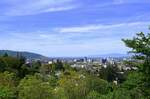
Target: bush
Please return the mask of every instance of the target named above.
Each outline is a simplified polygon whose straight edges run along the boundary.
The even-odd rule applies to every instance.
[[[50,82],[44,82],[40,79],[35,76],[28,76],[23,79],[21,81],[18,87],[19,91],[19,99],[53,99],[52,96],[52,89],[49,83]]]

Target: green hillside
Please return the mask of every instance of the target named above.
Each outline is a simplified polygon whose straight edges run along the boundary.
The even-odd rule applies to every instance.
[[[39,54],[28,52],[21,52],[8,50],[0,50],[0,56],[4,55],[6,53],[10,56],[16,57],[17,55],[18,54],[19,54],[29,59],[46,59],[48,58],[44,56]]]

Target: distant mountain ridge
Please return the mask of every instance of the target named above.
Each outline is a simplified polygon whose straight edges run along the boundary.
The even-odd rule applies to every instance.
[[[127,54],[115,53],[109,53],[111,54],[107,54],[95,55],[91,55],[91,57],[117,57],[115,58],[122,57],[127,57],[131,56]]]
[[[0,56],[4,55],[6,53],[10,56],[16,57],[18,52],[19,54],[23,55],[22,56],[28,59],[48,59],[48,57],[38,54],[30,52],[19,51],[5,50],[0,50]]]
[[[51,57],[47,57],[40,54],[29,52],[23,51],[19,51],[5,50],[0,50],[0,56],[2,56],[6,53],[10,56],[16,57],[17,56],[17,52],[18,53],[27,58],[28,59],[34,59],[49,60],[50,58]],[[111,54],[107,54],[95,55],[90,55],[87,57],[112,57],[116,58],[123,57],[127,57],[131,56],[127,54],[113,53],[109,53]]]

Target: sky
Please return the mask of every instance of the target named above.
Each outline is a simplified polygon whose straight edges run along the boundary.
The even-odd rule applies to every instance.
[[[121,40],[123,38],[132,38],[135,34],[139,32],[143,32],[147,33],[149,32],[148,28],[150,25],[150,0],[0,0],[0,50],[5,50],[26,51],[38,53],[47,56],[79,56],[98,55],[112,53],[127,53],[128,49]]]

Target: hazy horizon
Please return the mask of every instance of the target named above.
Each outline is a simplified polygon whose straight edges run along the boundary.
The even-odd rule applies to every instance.
[[[130,53],[106,53],[91,55],[84,55],[80,56],[82,55],[78,56],[77,55],[71,56],[72,55],[65,56],[67,55],[62,56],[58,55],[59,56],[55,56],[49,55],[51,56],[44,55],[40,53],[32,52],[28,51],[24,51],[12,50],[6,50],[2,49],[4,50],[0,50],[1,51],[4,53],[6,52],[7,54],[7,51],[15,52],[18,53],[16,52],[27,53],[38,54],[46,57],[53,58],[58,58],[56,57],[60,58],[62,57],[65,58],[69,57],[67,58],[71,57],[69,58],[78,57],[123,57],[130,56]]]
[[[0,50],[4,50],[25,51],[37,53],[47,56],[78,56],[97,55],[113,53],[119,53],[123,54],[127,53],[128,49],[121,40],[123,38],[132,38],[136,33],[140,32],[148,32],[148,28],[150,24],[150,15],[149,11],[150,7],[150,1],[146,0],[85,0],[63,0],[59,1],[51,0],[0,0],[0,41],[1,43]]]

